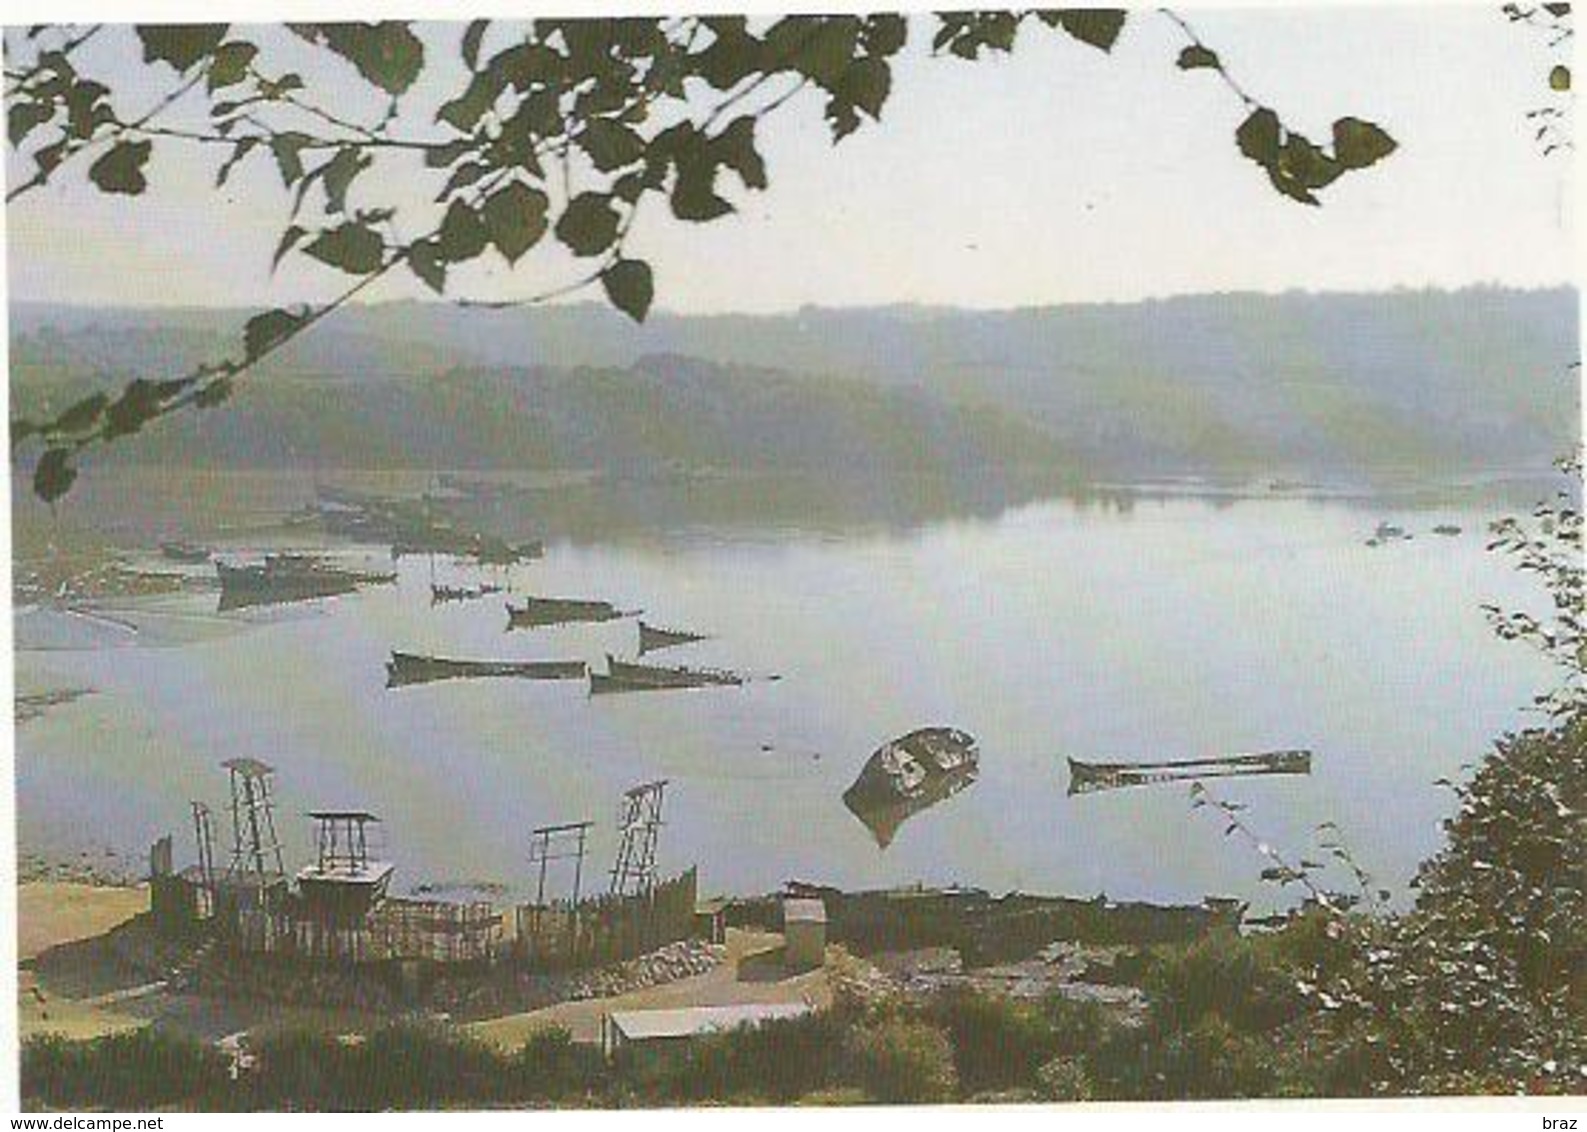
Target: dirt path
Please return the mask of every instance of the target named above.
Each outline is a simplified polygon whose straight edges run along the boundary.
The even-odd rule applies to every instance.
[[[518,1047],[533,1031],[555,1025],[566,1027],[577,1041],[598,1042],[601,1017],[612,1010],[795,1002],[810,1001],[820,1008],[831,1004],[831,988],[824,968],[790,975],[782,968],[782,935],[732,929],[728,931],[726,961],[704,974],[611,997],[560,1003],[538,1010],[470,1024],[466,1028],[476,1036],[507,1050]]]

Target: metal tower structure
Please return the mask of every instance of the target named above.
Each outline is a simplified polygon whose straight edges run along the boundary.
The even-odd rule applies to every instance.
[[[662,823],[662,803],[667,780],[663,779],[639,785],[625,792],[618,823],[620,840],[615,863],[611,872],[611,894],[619,896],[647,894],[656,882],[656,847]]]
[[[210,807],[205,803],[194,800],[191,804],[202,890],[206,895],[209,909],[213,910],[214,906],[216,878],[214,859],[213,834]]]
[[[283,876],[285,872],[282,850],[275,828],[273,816],[272,779],[274,768],[256,759],[235,757],[221,764],[230,774],[230,804],[233,833],[232,853],[225,877],[232,879],[252,874],[261,883],[267,875]]]
[[[536,828],[532,831],[528,855],[529,865],[539,865],[536,896],[536,907],[544,907],[548,866],[551,861],[574,860],[574,870],[570,903],[576,906],[581,896],[582,866],[585,857],[588,831],[594,824],[591,820]]]

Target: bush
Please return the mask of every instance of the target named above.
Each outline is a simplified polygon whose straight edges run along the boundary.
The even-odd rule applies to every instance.
[[[1159,950],[1145,975],[1144,983],[1154,1024],[1161,1033],[1185,1032],[1212,1014],[1237,1029],[1249,1032],[1271,1029],[1298,1016],[1304,1008],[1293,974],[1274,958],[1267,947],[1232,930],[1213,930],[1189,944]]]
[[[927,1017],[947,1034],[951,1044],[954,1067],[961,1086],[970,1094],[1032,1084],[1038,1067],[1049,1057],[1050,1031],[1038,1008],[1032,1004],[958,988],[937,995],[926,1011]]]
[[[1091,1080],[1083,1061],[1075,1057],[1059,1056],[1045,1063],[1037,1071],[1038,1092],[1042,1099],[1053,1102],[1083,1102],[1093,1100],[1093,1089]]]
[[[21,1046],[21,1090],[24,1098],[50,1107],[132,1110],[197,1101],[225,1089],[229,1082],[229,1058],[212,1047],[192,1038],[150,1027],[74,1043],[53,1034],[30,1039]]]
[[[956,1096],[958,1085],[951,1044],[945,1032],[929,1023],[898,1014],[880,1016],[860,1022],[849,1034],[846,1046],[853,1081],[881,1102],[898,1104],[947,1102]]]
[[[558,1100],[587,1095],[601,1086],[605,1071],[605,1062],[598,1048],[573,1042],[570,1031],[562,1027],[547,1027],[531,1034],[515,1054],[511,1064],[512,1090],[515,1099]]]

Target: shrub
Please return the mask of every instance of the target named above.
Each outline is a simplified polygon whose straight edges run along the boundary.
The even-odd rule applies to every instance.
[[[1214,930],[1186,945],[1162,949],[1148,968],[1144,982],[1153,1021],[1159,1030],[1166,1033],[1187,1031],[1210,1014],[1243,1031],[1268,1030],[1297,1016],[1304,1007],[1293,976],[1264,947],[1232,930]]]
[[[1093,1089],[1091,1080],[1084,1063],[1078,1057],[1060,1056],[1052,1059],[1041,1066],[1037,1072],[1038,1093],[1042,1099],[1054,1102],[1080,1102],[1093,1100]]]
[[[944,1031],[928,1023],[898,1013],[864,1020],[849,1033],[846,1048],[854,1081],[881,1102],[900,1104],[945,1102],[957,1095],[958,1083],[951,1045]]]
[[[515,1099],[558,1100],[585,1095],[598,1088],[604,1078],[605,1064],[600,1051],[592,1046],[575,1043],[569,1031],[562,1027],[547,1027],[531,1034],[513,1057],[511,1066],[512,1082],[511,1089]]]
[[[21,1048],[21,1088],[24,1098],[52,1107],[87,1107],[127,1110],[190,1102],[222,1091],[229,1082],[229,1060],[224,1054],[196,1039],[151,1027],[75,1042],[51,1034],[30,1039]]]

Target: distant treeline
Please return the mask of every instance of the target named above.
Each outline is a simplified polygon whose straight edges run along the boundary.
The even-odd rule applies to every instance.
[[[595,304],[490,313],[408,302],[348,309],[269,362],[226,409],[160,425],[100,458],[199,465],[651,469],[657,466],[941,470],[1020,463],[1088,475],[1276,472],[1331,475],[1541,468],[1578,436],[1576,292],[1476,289],[1361,295],[1216,295],[1147,302],[983,312],[935,308],[807,309],[789,315],[655,316],[641,328]],[[165,376],[233,352],[245,311],[94,310],[20,304],[11,310],[13,405],[22,413],[137,376]]]

